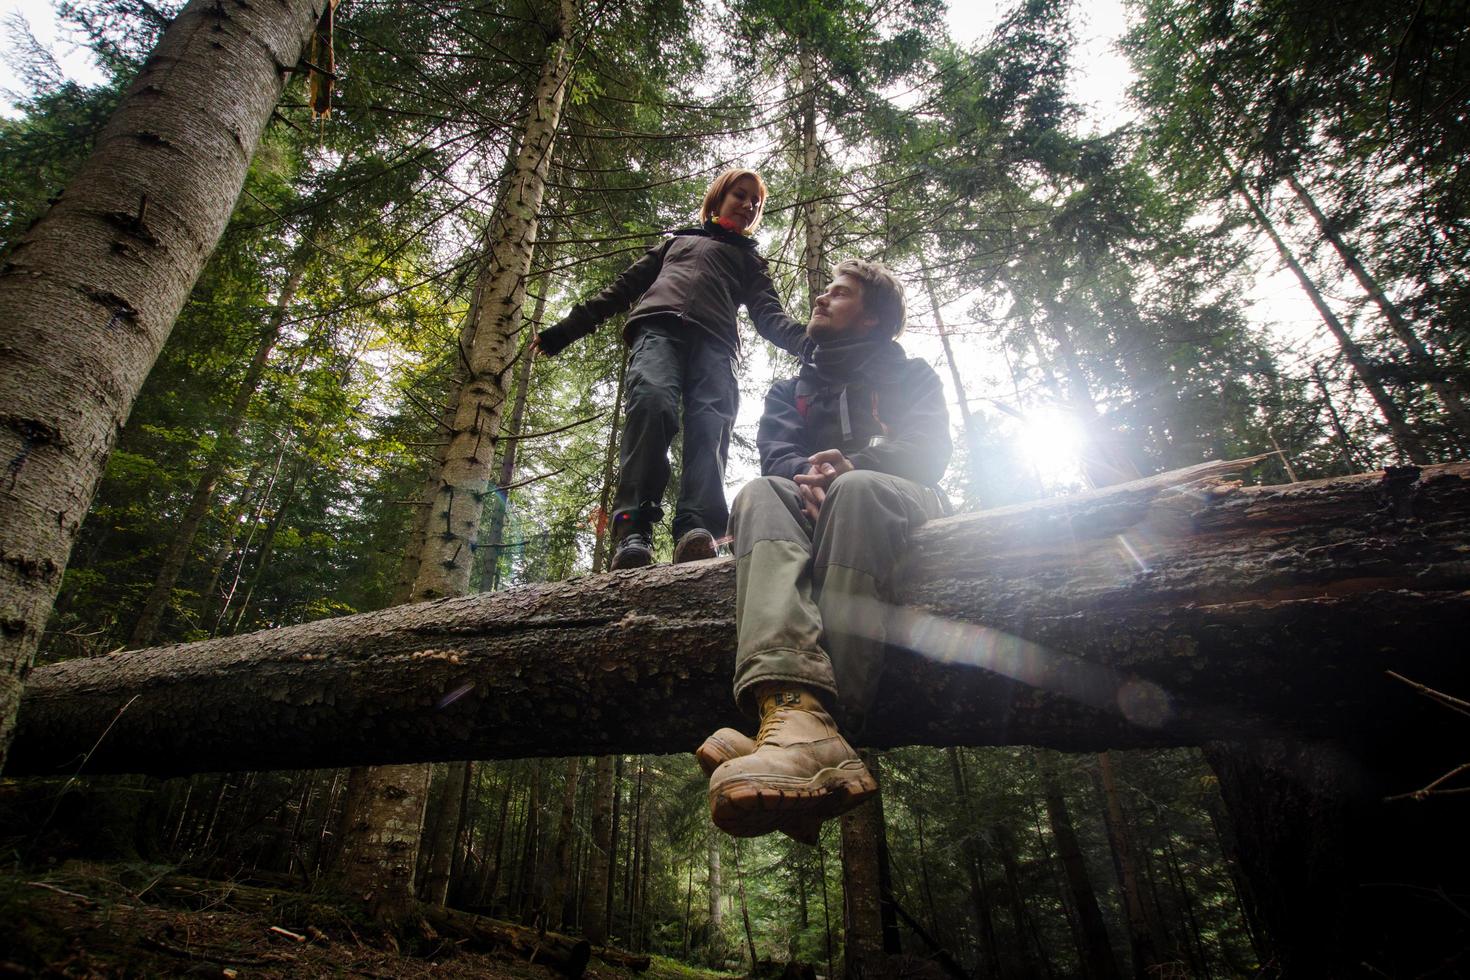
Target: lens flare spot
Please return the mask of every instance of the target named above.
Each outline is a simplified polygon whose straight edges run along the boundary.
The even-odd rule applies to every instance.
[[[1130,677],[1120,685],[1117,692],[1117,705],[1122,715],[1135,725],[1156,729],[1164,727],[1172,716],[1171,698],[1160,686],[1150,681]]]

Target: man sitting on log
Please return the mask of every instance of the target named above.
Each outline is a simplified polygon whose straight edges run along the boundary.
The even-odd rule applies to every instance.
[[[883,661],[887,589],[913,530],[942,512],[946,502],[937,487],[952,451],[944,393],[936,373],[921,359],[909,358],[895,339],[905,323],[904,288],[885,267],[853,259],[837,266],[831,285],[814,303],[797,377],[779,382],[769,391],[757,434],[763,476],[741,489],[730,517],[737,560],[737,649],[734,689],[737,704],[761,720],[755,740],[729,728],[713,733],[695,753],[710,777],[709,796],[714,824],[733,836],[759,836],[778,829],[799,840],[815,842],[822,821],[851,809],[877,791],[875,779],[841,732],[857,733],[875,693]]]

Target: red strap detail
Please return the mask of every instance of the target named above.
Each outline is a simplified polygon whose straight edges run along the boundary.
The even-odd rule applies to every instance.
[[[807,418],[809,411],[811,400],[809,396],[797,394],[796,397],[796,407],[799,414],[803,419]]]
[[[872,418],[878,426],[881,433],[886,437],[889,435],[889,430],[887,425],[883,423],[879,415],[878,406],[878,394],[876,390],[871,391],[871,410]]]

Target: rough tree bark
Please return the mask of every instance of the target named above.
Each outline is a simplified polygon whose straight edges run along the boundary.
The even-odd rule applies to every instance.
[[[0,484],[0,763],[9,744],[21,689],[76,537],[116,437],[183,304],[227,222],[261,133],[324,7],[324,0],[292,0],[260,5],[194,0],[175,17],[97,139],[96,149],[56,203],[12,248],[0,273],[0,448],[8,476]]]
[[[471,543],[477,538],[510,371],[517,355],[516,338],[521,330],[527,277],[538,232],[538,217],[573,58],[568,44],[575,16],[571,0],[557,0],[557,20],[550,36],[538,86],[525,120],[516,164],[497,212],[491,236],[491,252],[475,330],[462,351],[468,370],[453,416],[440,486],[431,509],[434,517],[414,593],[417,599],[464,593],[472,563]]]
[[[397,779],[366,778],[357,770],[350,776],[341,827],[341,848],[335,876],[345,891],[361,902],[373,920],[392,924],[406,921],[416,905],[413,893],[419,835],[423,818],[430,766],[424,765],[369,767],[373,770],[402,770]]]
[[[571,879],[573,847],[574,821],[581,763],[581,758],[574,756],[567,761],[561,810],[553,859],[554,872],[547,904],[546,928],[563,928],[569,921],[564,908],[569,883]]]
[[[843,883],[845,952],[844,975],[848,977],[882,976],[887,972],[886,925],[883,907],[881,837],[885,833],[880,794],[840,818],[842,879]],[[874,757],[865,753],[870,769],[876,769]]]
[[[1423,711],[1414,692],[1382,675],[1386,667],[1450,692],[1470,688],[1470,664],[1442,652],[1458,648],[1469,603],[1470,463],[1270,487],[1237,487],[1210,464],[1085,494],[946,519],[920,530],[903,578],[910,606],[898,608],[885,697],[864,732],[871,746],[1030,743],[1074,750],[1196,744],[1213,737],[1335,736],[1402,741],[1404,724],[1431,733],[1438,715]],[[370,762],[687,750],[720,723],[739,723],[728,692],[733,649],[733,563],[716,561],[599,576],[397,608],[255,634],[53,665],[36,671],[23,705],[9,773],[69,772],[96,743],[86,770],[174,774],[199,770],[324,767]],[[679,711],[650,710],[677,698]]]

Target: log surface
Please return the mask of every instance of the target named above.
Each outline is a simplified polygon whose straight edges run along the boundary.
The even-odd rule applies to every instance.
[[[1382,675],[1386,668],[1462,696],[1470,687],[1463,635],[1470,619],[1470,463],[1411,468],[1286,486],[1244,487],[1230,481],[1230,464],[1203,465],[1087,494],[949,518],[918,531],[903,571],[904,594],[892,617],[887,675],[862,741],[876,746],[1041,744],[1071,750],[1197,744],[1206,739],[1269,736],[1378,738],[1430,713],[1420,696]],[[732,707],[734,563],[715,561],[621,572],[396,608],[247,635],[45,666],[31,674],[6,774],[292,769],[434,760],[690,751],[713,727],[743,723]]]

